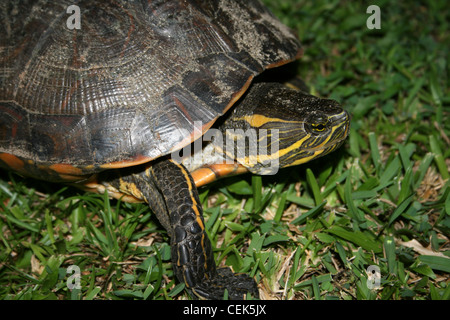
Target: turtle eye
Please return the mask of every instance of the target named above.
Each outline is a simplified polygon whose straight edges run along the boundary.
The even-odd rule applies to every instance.
[[[322,122],[318,122],[320,123],[311,123],[311,127],[313,131],[319,132],[323,132],[326,128],[326,123]]]
[[[318,116],[314,117],[311,117],[308,122],[307,125],[308,130],[313,134],[319,134],[323,133],[327,130],[328,126],[327,127],[328,122],[326,118],[320,116],[316,117]]]

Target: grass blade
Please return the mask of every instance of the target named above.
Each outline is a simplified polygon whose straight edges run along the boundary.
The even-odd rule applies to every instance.
[[[446,257],[437,256],[425,255],[421,255],[420,257],[419,255],[419,260],[427,265],[434,270],[442,271],[448,273],[450,273],[450,258]]]
[[[308,185],[311,189],[312,190],[316,206],[317,205],[319,205],[323,200],[321,195],[320,188],[314,175],[314,174],[310,168],[309,167],[306,171],[306,176],[308,184]]]
[[[413,194],[412,194],[401,203],[394,211],[390,217],[388,223],[388,225],[390,225],[402,214],[403,214],[408,207],[411,203],[415,195]]]

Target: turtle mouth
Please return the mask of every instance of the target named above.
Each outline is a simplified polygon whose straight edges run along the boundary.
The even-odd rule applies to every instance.
[[[318,151],[330,149],[326,154],[331,151],[338,148],[345,142],[346,138],[346,136],[343,137],[338,139],[337,139],[332,142],[326,144],[315,149],[314,150],[314,151]]]

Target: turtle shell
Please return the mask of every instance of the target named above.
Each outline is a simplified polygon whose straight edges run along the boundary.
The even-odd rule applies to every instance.
[[[78,1],[79,14],[71,9],[72,1],[0,1],[0,114],[0,158],[8,167],[21,166],[10,159],[16,159],[33,164],[36,168],[57,167],[59,172],[72,174],[85,173],[87,168],[93,172],[102,168],[131,166],[165,155],[190,143],[194,136],[194,126],[200,124],[204,133],[219,116],[223,115],[244,92],[254,76],[269,68],[294,60],[301,55],[300,45],[293,33],[273,16],[258,0],[204,0],[104,1]],[[81,29],[72,28],[78,17]]]

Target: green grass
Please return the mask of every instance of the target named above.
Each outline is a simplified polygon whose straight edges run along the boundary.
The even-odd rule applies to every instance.
[[[209,232],[220,264],[232,266],[234,270],[251,274],[258,281],[262,299],[395,299],[437,300],[450,298],[449,276],[450,272],[450,190],[449,181],[450,129],[449,112],[450,98],[449,71],[450,15],[446,1],[406,2],[377,1],[363,4],[355,1],[267,1],[274,13],[297,32],[305,47],[305,56],[296,67],[316,95],[333,98],[341,102],[352,115],[351,133],[346,145],[331,155],[302,166],[283,170],[275,177],[244,176],[227,179],[200,190]],[[66,187],[25,179],[3,172],[0,183],[0,299],[187,299],[186,293],[173,276],[167,235],[146,206],[109,200],[106,196],[86,193]],[[381,30],[366,29],[366,7],[375,3],[381,7]],[[69,290],[70,275],[66,271],[71,264],[81,269],[81,289]],[[367,268],[377,265],[381,274],[380,287],[369,289]]]

